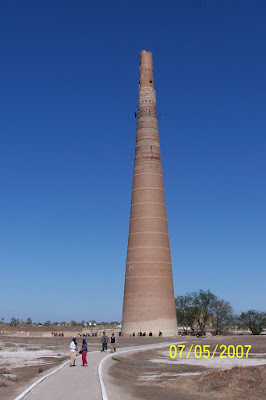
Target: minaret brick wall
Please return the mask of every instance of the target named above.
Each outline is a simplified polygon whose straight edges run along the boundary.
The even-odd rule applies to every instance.
[[[155,89],[154,91],[152,53],[143,50],[140,54],[139,88],[138,115],[133,184],[132,193],[130,223],[126,267],[122,327],[122,335],[128,336],[138,332],[146,332],[147,336],[151,330],[153,336],[157,336],[160,330],[164,336],[177,336],[177,326],[170,250],[164,192],[157,119]]]

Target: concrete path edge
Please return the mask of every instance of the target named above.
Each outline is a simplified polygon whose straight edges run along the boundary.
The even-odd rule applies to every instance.
[[[35,382],[22,393],[17,397],[13,400],[20,400],[24,398],[26,394],[28,394],[30,391],[44,380],[56,372],[69,363],[69,360],[68,360],[58,367],[49,373],[39,379]]]

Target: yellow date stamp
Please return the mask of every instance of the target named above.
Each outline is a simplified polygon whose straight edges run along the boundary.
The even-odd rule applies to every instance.
[[[214,355],[216,354],[218,358],[235,358],[233,357],[242,358],[248,358],[249,352],[252,346],[250,345],[236,345],[238,346],[231,345],[225,346],[227,345],[216,345],[214,349],[211,352],[210,345],[196,345],[192,344],[187,352],[185,345],[171,345],[169,349],[169,354],[171,359],[180,358],[184,358],[188,359],[192,355],[196,358],[200,358],[202,357],[207,359],[209,358],[213,359]]]

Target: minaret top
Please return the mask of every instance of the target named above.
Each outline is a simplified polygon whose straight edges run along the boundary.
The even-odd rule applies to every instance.
[[[139,88],[146,87],[154,87],[153,76],[152,52],[147,51],[143,49],[140,53],[140,58],[139,79]]]

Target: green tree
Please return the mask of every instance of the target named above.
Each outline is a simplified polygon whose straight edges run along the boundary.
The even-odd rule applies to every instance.
[[[20,322],[20,320],[16,318],[12,317],[10,323],[11,326],[16,327]]]
[[[43,323],[45,324],[42,325],[46,326],[50,326],[51,325],[51,321],[49,320]]]
[[[26,324],[32,324],[32,321],[30,317],[28,319],[27,317]]]
[[[239,326],[243,327],[248,328],[250,329],[253,335],[258,335],[262,332],[265,327],[266,329],[266,313],[254,310],[250,310],[246,312],[242,312],[240,316],[239,317]]]
[[[175,300],[176,306],[177,321],[179,325],[182,325],[185,331],[186,331],[189,326],[193,333],[194,331],[195,333],[196,325],[196,317],[198,313],[198,309],[195,306],[194,302],[194,298],[192,294],[188,294],[184,296],[177,296]]]
[[[234,316],[233,314],[233,310],[231,305],[228,301],[222,300],[216,300],[213,305],[213,312],[212,317],[213,327],[214,327],[216,331],[216,335],[220,335],[226,327],[228,327],[233,321]]]
[[[185,328],[190,327],[193,333],[198,329],[203,334],[205,334],[206,326],[211,321],[216,330],[216,333],[221,333],[222,329],[227,325],[233,316],[233,311],[230,303],[220,299],[209,290],[206,291],[200,290],[199,291],[186,294],[185,296],[178,296],[176,299],[176,311],[178,324],[182,325]]]
[[[212,293],[208,290],[208,291],[199,290],[198,292],[194,292],[193,295],[194,299],[194,303],[197,310],[196,316],[196,320],[199,327],[201,333],[205,335],[205,330],[207,322],[209,321],[213,314],[214,308],[214,303],[218,300],[217,296]]]

